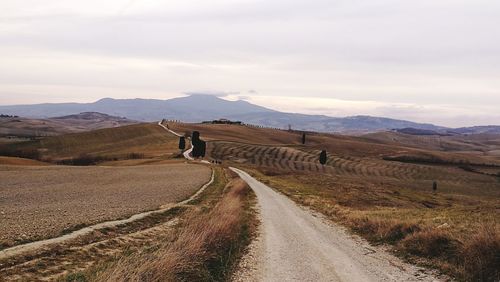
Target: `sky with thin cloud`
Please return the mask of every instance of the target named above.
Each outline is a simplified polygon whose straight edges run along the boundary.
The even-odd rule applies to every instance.
[[[452,126],[463,126],[483,124],[500,124],[500,2],[496,0],[426,0],[412,1],[390,0],[268,0],[215,0],[211,1],[175,0],[0,0],[0,105],[51,102],[91,102],[104,97],[166,99],[193,93],[204,93],[221,96],[230,100],[239,99],[285,111],[336,116],[375,115]]]

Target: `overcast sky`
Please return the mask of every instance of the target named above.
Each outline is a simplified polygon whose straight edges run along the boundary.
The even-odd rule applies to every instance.
[[[0,105],[51,102],[91,102],[103,97],[126,98],[156,98],[165,99],[190,93],[228,94],[227,99],[244,99],[257,104],[287,111],[341,116],[362,114],[377,115],[452,126],[484,124],[500,124],[500,1],[496,0],[324,0],[211,1],[171,0],[0,0]]]

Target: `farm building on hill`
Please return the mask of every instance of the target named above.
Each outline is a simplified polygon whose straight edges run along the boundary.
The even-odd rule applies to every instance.
[[[228,119],[222,118],[221,119],[209,121],[203,121],[204,124],[227,124],[240,125],[243,123],[240,121],[232,121]]]

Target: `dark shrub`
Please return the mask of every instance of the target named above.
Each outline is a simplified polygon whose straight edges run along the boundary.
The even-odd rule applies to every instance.
[[[200,150],[200,155],[203,159],[205,157],[206,149],[206,142],[202,140],[198,140],[201,142],[199,142]]]
[[[41,156],[39,151],[36,149],[20,148],[16,148],[11,146],[5,145],[0,145],[0,156],[15,157],[33,159],[37,160],[41,160]]]
[[[322,165],[325,165],[327,161],[327,154],[326,150],[322,150],[322,152],[320,154],[319,160]]]
[[[199,140],[200,136],[200,133],[197,131],[193,131],[192,134],[191,138],[193,142],[194,141]]]
[[[99,156],[93,156],[86,154],[82,154],[77,157],[58,161],[57,164],[65,165],[82,166],[87,166],[96,165],[101,162],[106,161],[118,160],[116,159],[118,158],[114,158]]]
[[[185,150],[186,145],[185,138],[186,137],[181,136],[179,139],[179,149],[183,151],[184,150]]]

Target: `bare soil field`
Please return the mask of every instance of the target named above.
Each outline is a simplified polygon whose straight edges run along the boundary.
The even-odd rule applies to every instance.
[[[254,205],[254,194],[229,171],[214,167],[214,181],[190,202],[174,206],[166,212],[158,213],[125,224],[95,230],[91,233],[57,243],[44,246],[32,252],[23,253],[0,260],[0,281],[121,281],[125,280],[158,281],[226,281],[236,263],[250,241],[257,222],[249,207]],[[157,279],[152,278],[152,274],[160,275]]]
[[[189,197],[209,180],[211,174],[208,168],[200,165],[171,164],[167,165],[157,165],[126,167],[75,167],[53,166],[38,167],[0,166],[0,243],[2,248],[19,244],[24,242],[54,237],[71,230],[105,221],[129,217],[130,215],[157,208],[166,204],[180,201]]]

